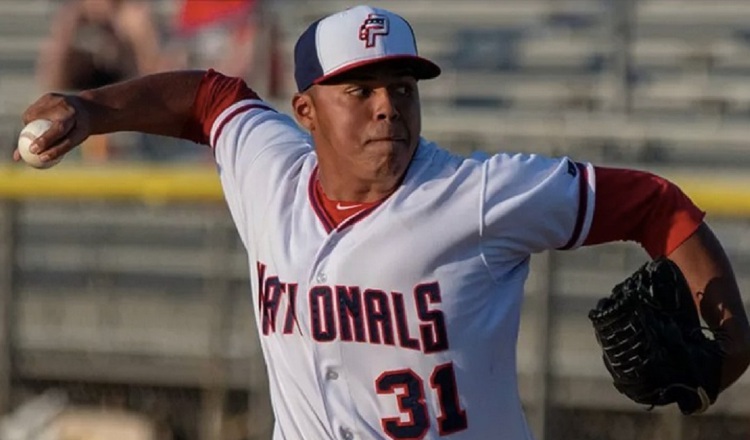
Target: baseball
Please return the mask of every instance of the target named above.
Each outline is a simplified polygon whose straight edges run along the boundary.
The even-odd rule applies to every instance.
[[[26,125],[22,130],[19,136],[17,147],[22,159],[29,165],[38,169],[44,169],[52,167],[61,161],[62,157],[52,161],[46,162],[42,162],[39,155],[32,153],[29,149],[33,141],[39,136],[48,130],[52,125],[51,121],[44,119],[37,119]]]

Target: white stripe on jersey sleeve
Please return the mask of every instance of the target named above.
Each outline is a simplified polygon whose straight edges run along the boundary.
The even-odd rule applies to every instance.
[[[588,192],[586,196],[587,200],[586,208],[585,212],[579,212],[579,215],[584,215],[583,222],[583,226],[578,238],[569,249],[575,249],[581,246],[587,237],[591,227],[593,220],[595,205],[595,183],[596,179],[594,166],[590,163],[586,163],[585,166],[587,171],[586,175],[587,179],[585,186]]]
[[[595,177],[593,167],[589,164],[579,164],[568,158],[551,158],[538,155],[514,154],[497,154],[484,161],[481,206],[481,217],[480,232],[487,262],[510,261],[530,254],[552,249],[570,249],[580,246],[588,234],[593,218],[595,195]]]
[[[212,126],[209,139],[211,144],[211,148],[215,150],[218,140],[219,130],[225,129],[225,126],[229,123],[241,113],[245,113],[240,111],[243,107],[254,106],[258,106],[249,110],[252,113],[260,113],[266,111],[275,111],[271,105],[262,100],[251,100],[242,100],[235,103],[226,109],[217,117]]]

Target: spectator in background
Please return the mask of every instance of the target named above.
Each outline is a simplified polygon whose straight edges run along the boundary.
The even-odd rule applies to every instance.
[[[261,0],[174,0],[177,2],[166,47],[161,58],[160,70],[205,69],[212,68],[244,79],[255,84],[259,84],[258,89],[271,97],[276,96],[277,84],[270,82],[275,75],[267,70],[269,74],[267,90],[263,88],[264,78],[258,78],[266,69],[272,67],[264,64],[264,59],[255,56],[261,28],[260,12]],[[140,147],[144,157],[151,161],[173,161],[176,157],[183,161],[213,164],[213,158],[204,148],[189,141],[165,137],[143,136]],[[273,54],[272,44],[263,43],[264,52]]]
[[[256,41],[259,31],[259,0],[180,0],[174,22],[173,41],[167,56],[168,68],[212,68],[248,80],[252,79],[255,62]]]
[[[160,38],[150,0],[68,0],[59,7],[52,21],[50,34],[41,51],[37,67],[37,80],[43,88],[48,90],[71,91],[95,88],[133,77],[157,71],[160,61]],[[98,161],[106,159],[110,151],[108,138],[101,136],[90,139],[82,149],[83,158]]]

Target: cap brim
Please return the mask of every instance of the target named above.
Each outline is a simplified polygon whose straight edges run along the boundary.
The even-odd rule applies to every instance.
[[[357,62],[348,64],[316,79],[312,84],[320,84],[332,80],[345,74],[355,72],[365,67],[371,67],[375,65],[388,64],[392,64],[396,67],[405,69],[418,80],[429,79],[433,79],[440,75],[441,71],[440,67],[428,59],[413,55],[391,55]]]

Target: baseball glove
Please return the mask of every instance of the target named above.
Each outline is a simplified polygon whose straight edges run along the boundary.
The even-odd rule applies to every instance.
[[[719,393],[722,352],[717,341],[705,334],[690,290],[679,268],[669,259],[661,258],[645,264],[632,275],[614,287],[610,296],[601,299],[589,314],[597,340],[603,351],[603,362],[613,378],[615,388],[635,402],[653,407],[677,403],[683,414],[702,413],[715,401]]]

